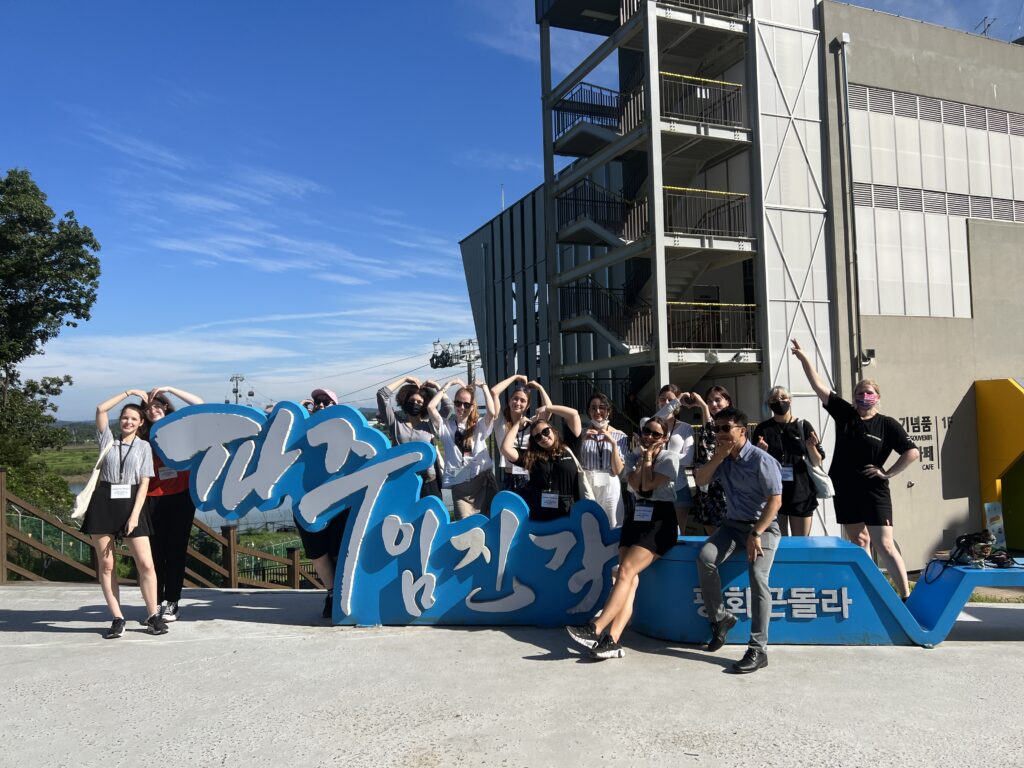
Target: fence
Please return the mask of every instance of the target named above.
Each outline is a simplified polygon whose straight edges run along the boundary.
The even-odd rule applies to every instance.
[[[710,124],[734,127],[744,126],[744,114],[742,92],[742,85],[666,72],[660,72],[662,115],[693,120]]]
[[[740,237],[748,236],[747,196],[745,194],[666,186],[664,190],[665,208],[665,233],[677,233]]]
[[[91,538],[59,519],[8,492],[6,470],[0,466],[0,583],[23,580],[36,581],[84,581],[96,579],[96,560]],[[324,588],[309,564],[302,562],[299,547],[288,547],[284,556],[239,546],[236,527],[224,526],[219,533],[195,519],[193,539],[187,551],[186,585],[216,588],[298,588],[309,586],[318,589]],[[127,547],[115,546],[115,554],[131,558]],[[118,577],[121,584],[134,584],[135,579]]]
[[[669,347],[675,349],[757,349],[755,304],[730,304],[687,302],[668,302],[668,323]]]

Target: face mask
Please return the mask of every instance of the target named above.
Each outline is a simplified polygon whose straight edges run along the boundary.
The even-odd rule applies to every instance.
[[[789,412],[791,403],[787,401],[782,401],[778,402],[773,402],[769,403],[769,407],[772,412],[777,415],[783,415]]]
[[[404,405],[403,409],[408,415],[413,416],[419,416],[423,411],[424,406],[420,403],[412,403],[408,402]]]
[[[857,406],[863,409],[872,409],[877,403],[879,398],[877,394],[873,393],[863,393],[855,398]]]
[[[602,430],[608,427],[609,423],[608,419],[591,419],[591,423],[594,428]]]

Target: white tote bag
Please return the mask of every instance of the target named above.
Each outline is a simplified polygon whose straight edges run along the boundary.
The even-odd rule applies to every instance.
[[[101,464],[107,453],[113,445],[112,441],[100,451],[99,457],[87,483],[82,490],[76,497],[74,508],[71,517],[76,520],[84,518],[99,478]]]

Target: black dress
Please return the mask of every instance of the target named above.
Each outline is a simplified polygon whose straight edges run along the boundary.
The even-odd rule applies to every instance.
[[[753,442],[756,446],[763,437],[768,446],[767,452],[783,466],[783,484],[782,503],[778,514],[797,517],[810,517],[818,506],[815,489],[809,475],[809,459],[806,448],[806,439],[812,435],[813,429],[806,420],[796,420],[786,423],[782,423],[769,419],[758,424],[754,432]],[[792,480],[786,480],[789,469],[792,473]]]

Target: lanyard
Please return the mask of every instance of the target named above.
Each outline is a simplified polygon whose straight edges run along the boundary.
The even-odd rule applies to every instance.
[[[119,452],[120,462],[118,480],[118,484],[123,484],[123,474],[126,461],[130,454],[136,440],[134,440],[128,444],[128,450],[122,453],[121,449],[124,445],[123,441],[119,441]]]

